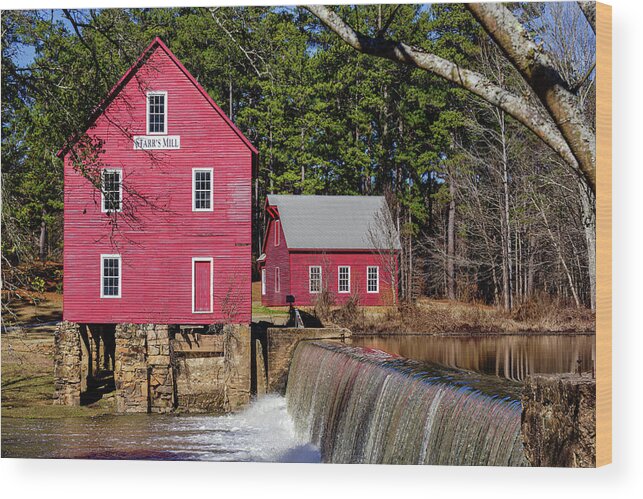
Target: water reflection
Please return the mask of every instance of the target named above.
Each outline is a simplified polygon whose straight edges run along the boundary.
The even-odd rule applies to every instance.
[[[385,336],[353,337],[352,345],[374,348],[393,354],[412,359],[437,363],[448,367],[465,369],[518,381],[523,380],[527,375],[537,373],[567,373],[578,372],[579,368],[583,372],[593,372],[595,359],[595,337],[591,335],[579,335],[569,336],[555,335],[529,336],[511,335],[487,337],[443,337],[414,335],[416,336]]]

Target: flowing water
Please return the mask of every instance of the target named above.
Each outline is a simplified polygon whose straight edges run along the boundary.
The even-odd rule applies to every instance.
[[[338,463],[368,463],[526,466],[520,433],[520,385],[508,380],[421,363],[376,350],[317,342],[303,342],[298,345],[291,364],[287,391],[288,409],[302,438],[319,446],[323,461]]]
[[[41,419],[24,419],[2,418],[2,457],[182,460],[298,462],[320,462],[320,454],[316,448],[296,436],[292,422],[286,411],[285,399],[275,394],[261,398],[244,411],[234,415],[222,416],[148,415],[104,416],[93,418]]]

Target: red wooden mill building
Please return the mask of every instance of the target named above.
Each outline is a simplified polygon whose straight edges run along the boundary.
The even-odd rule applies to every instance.
[[[340,305],[353,296],[364,306],[377,306],[391,304],[395,287],[400,247],[398,235],[391,223],[390,213],[384,197],[342,196],[268,195],[265,207],[268,222],[263,247],[263,253],[258,260],[261,274],[262,304],[266,306],[286,306],[286,296],[292,295],[297,306],[313,305],[322,291],[327,292],[334,303]]]
[[[94,386],[115,386],[117,412],[167,412],[177,408],[198,412],[231,411],[248,403],[251,389],[250,370],[252,183],[257,151],[162,41],[156,38],[98,106],[84,135],[68,143],[58,154],[64,161],[64,320],[56,331],[55,366],[56,404],[78,405]]]
[[[110,92],[91,120],[86,136],[103,149],[98,161],[86,168],[103,187],[98,188],[75,167],[75,158],[82,153],[82,142],[72,142],[58,154],[64,158],[65,201],[64,210],[64,320],[82,323],[122,323],[207,324],[230,322],[250,324],[251,320],[251,184],[257,151],[161,40],[156,38]]]

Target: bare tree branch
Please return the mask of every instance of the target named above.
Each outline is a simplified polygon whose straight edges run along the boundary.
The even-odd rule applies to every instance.
[[[579,1],[578,4],[581,10],[585,16],[595,34],[596,32],[596,3],[592,1]]]
[[[574,169],[578,170],[578,163],[567,142],[550,117],[545,115],[527,99],[516,95],[498,86],[479,73],[463,68],[452,62],[404,43],[377,38],[370,38],[356,31],[328,7],[319,5],[309,5],[304,7],[320,19],[324,25],[333,31],[349,45],[356,50],[368,54],[415,66],[435,74],[462,87],[503,110],[530,130],[561,157],[569,165]],[[594,190],[593,173],[593,169],[589,177],[583,173]]]
[[[594,60],[594,62],[586,72],[583,77],[581,77],[571,90],[573,93],[577,93],[580,89],[590,77],[591,75],[594,71],[596,67],[596,63]]]
[[[553,119],[575,157],[588,184],[595,192],[595,163],[596,155],[595,132],[590,126],[576,95],[571,92],[550,59],[532,39],[515,17],[504,5],[497,3],[478,3],[465,5],[500,48],[511,63],[516,68],[538,97]]]
[[[399,9],[402,5],[403,4],[397,4],[399,5],[395,6],[393,10],[384,25],[380,27],[376,33],[375,34],[375,38],[380,37],[385,34],[395,17]]]

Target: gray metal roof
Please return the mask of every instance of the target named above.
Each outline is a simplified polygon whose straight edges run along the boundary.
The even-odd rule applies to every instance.
[[[292,249],[386,249],[392,245],[394,249],[400,249],[400,245],[398,235],[393,225],[386,201],[383,196],[329,196],[307,195],[268,195],[269,204],[278,208],[287,246]]]

